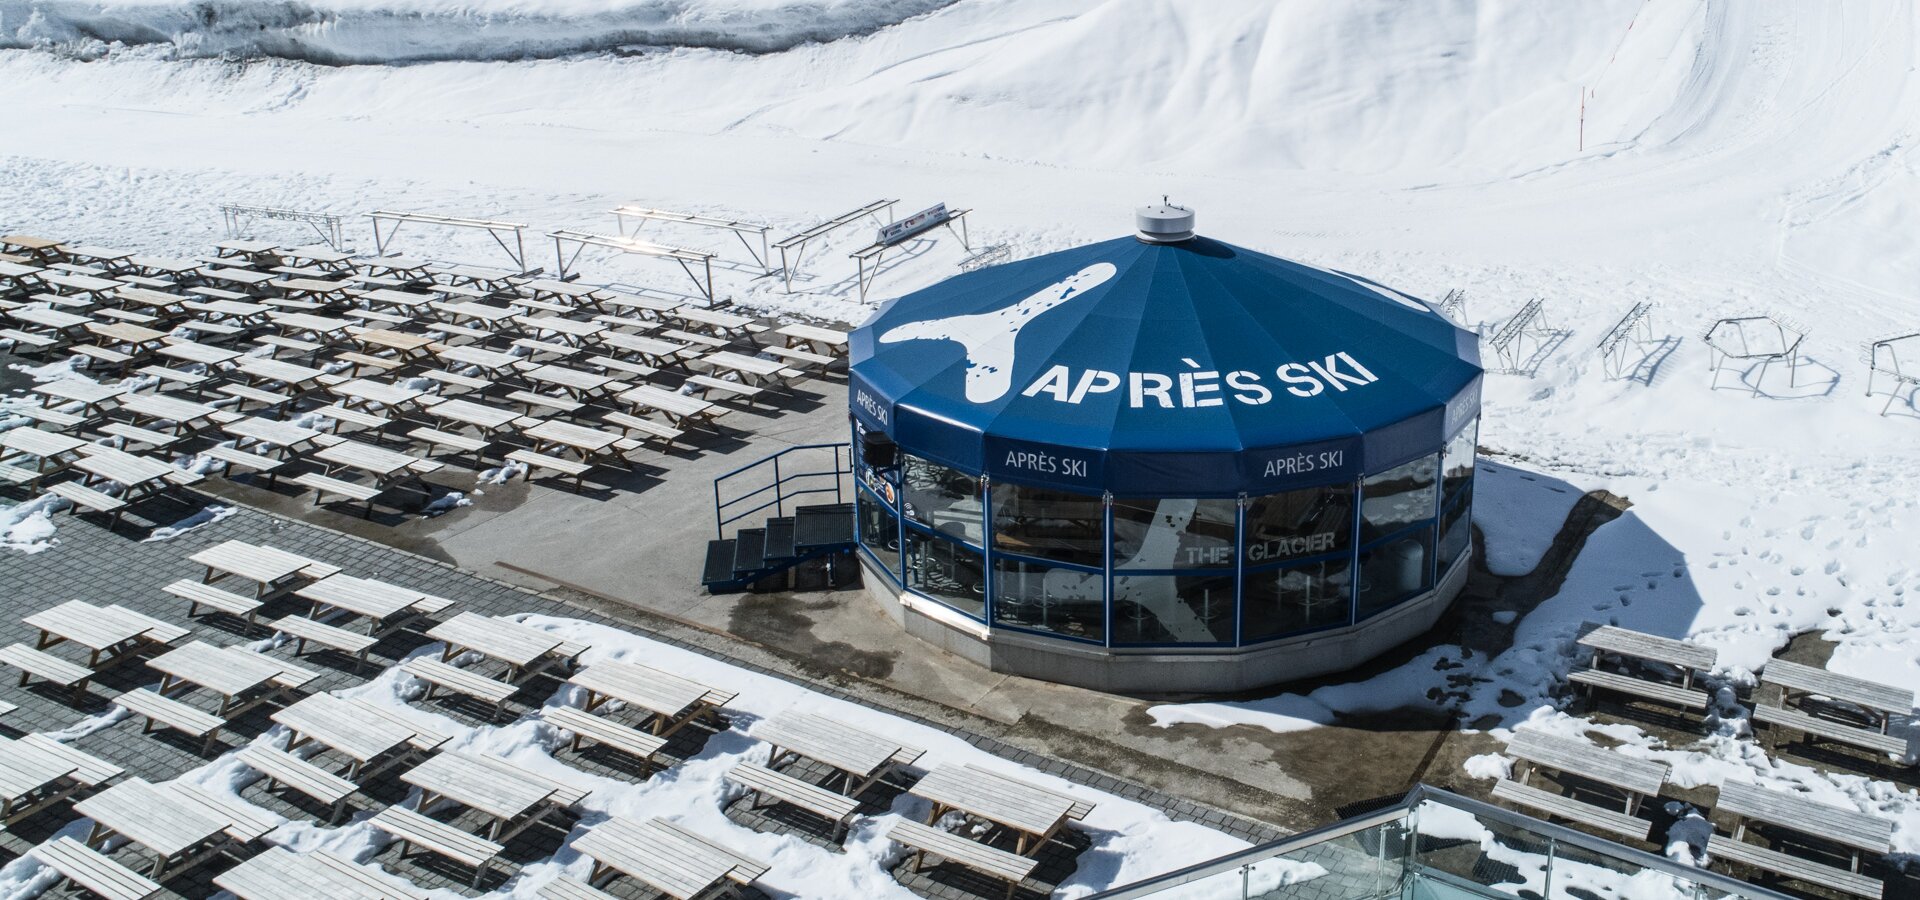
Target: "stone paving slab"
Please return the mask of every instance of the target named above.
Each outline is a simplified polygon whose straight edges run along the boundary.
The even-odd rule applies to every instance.
[[[492,615],[531,613],[569,617],[606,624],[710,656],[720,655],[626,621],[619,621],[516,587],[370,541],[243,507],[227,518],[161,542],[143,542],[144,530],[129,525],[110,533],[99,519],[59,515],[55,547],[37,554],[0,550],[0,645],[35,638],[19,617],[70,599],[119,604],[193,629],[196,638],[223,645],[261,639],[264,628],[245,635],[243,621],[217,614],[186,620],[186,602],[161,591],[163,585],[182,578],[198,580],[204,571],[186,557],[229,538],[267,544],[342,567],[349,574],[381,579],[459,601],[459,608]],[[266,707],[239,718],[207,757],[198,756],[199,742],[171,732],[142,733],[140,720],[130,717],[73,740],[73,746],[125,766],[130,774],[156,781],[173,778],[271,727]],[[106,700],[117,692],[157,684],[157,674],[131,663],[100,676],[78,709],[67,692],[18,687],[12,678],[0,679],[0,699],[20,706],[0,724],[5,734],[61,731],[114,708]],[[1255,843],[1280,837],[1280,831],[1064,762],[1010,746],[984,735],[955,732],[981,749],[1082,784],[1138,800],[1178,820],[1200,822]],[[64,804],[0,834],[0,857],[9,860],[49,837],[71,819]],[[399,864],[391,847],[378,860],[425,887],[464,890],[470,874],[420,856]],[[508,847],[507,859],[523,864],[552,854],[571,823],[557,819],[555,824],[530,830]],[[300,663],[324,673],[312,690],[334,690],[363,682],[350,659],[336,654],[308,654]],[[312,819],[323,811],[296,795],[265,793],[263,783],[247,788],[246,799],[290,817]],[[152,501],[142,518],[163,522],[181,519],[211,499],[177,490],[169,498]],[[210,879],[229,864],[216,862],[168,882],[173,897],[205,897],[215,892]],[[426,642],[418,633],[402,632],[373,647],[372,661],[384,668]],[[935,877],[906,879],[917,892],[936,897],[974,897],[972,881]],[[568,755],[569,764],[631,778],[642,777],[624,761],[590,753]],[[523,714],[551,693],[557,683],[543,676],[508,704],[511,715]],[[385,805],[405,798],[405,788],[392,778],[357,797],[357,803]],[[737,818],[795,834],[806,831],[767,814],[733,811]],[[303,609],[299,600],[282,596],[262,609],[261,622]],[[730,657],[728,662],[764,675],[795,681],[790,675]],[[867,703],[825,683],[806,685],[829,696]],[[477,723],[479,711],[441,708]],[[696,745],[669,748],[669,757],[698,751]],[[188,701],[211,708],[211,699],[200,692]],[[290,659],[291,643],[271,652]],[[122,849],[117,858],[133,860],[137,851]]]

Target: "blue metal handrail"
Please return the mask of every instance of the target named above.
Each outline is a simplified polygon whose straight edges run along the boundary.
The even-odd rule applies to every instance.
[[[789,499],[812,494],[833,493],[836,503],[845,502],[841,476],[852,475],[850,446],[843,443],[823,443],[789,447],[756,461],[717,476],[713,481],[717,538],[725,539],[725,529],[728,525],[772,507],[776,516],[784,516],[784,509]],[[789,454],[803,450],[832,450],[832,467],[828,469],[813,469],[789,474],[782,471],[782,459]],[[722,500],[722,483],[769,465],[773,466],[770,481],[731,499]],[[832,486],[818,486],[789,489],[789,482],[830,477]],[[770,492],[774,497],[744,510],[729,512],[731,508]]]

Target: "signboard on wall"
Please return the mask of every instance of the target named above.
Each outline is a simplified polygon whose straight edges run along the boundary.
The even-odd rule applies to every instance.
[[[929,208],[881,227],[877,233],[876,244],[891,246],[945,222],[949,217],[945,203],[940,203]]]

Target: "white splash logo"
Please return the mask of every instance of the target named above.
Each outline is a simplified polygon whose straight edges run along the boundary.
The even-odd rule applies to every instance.
[[[889,330],[878,338],[883,343],[917,340],[950,340],[963,345],[968,361],[965,383],[966,398],[972,403],[989,403],[1005,395],[1011,386],[1011,371],[1017,339],[1022,329],[1032,320],[1107,281],[1118,272],[1114,265],[1102,262],[1091,265],[1013,305],[989,312],[909,323]]]

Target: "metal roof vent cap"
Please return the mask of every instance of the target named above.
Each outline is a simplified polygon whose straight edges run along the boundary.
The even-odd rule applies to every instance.
[[[1195,213],[1189,208],[1172,204],[1163,196],[1162,202],[1136,208],[1137,238],[1144,242],[1157,244],[1176,243],[1194,238]]]

